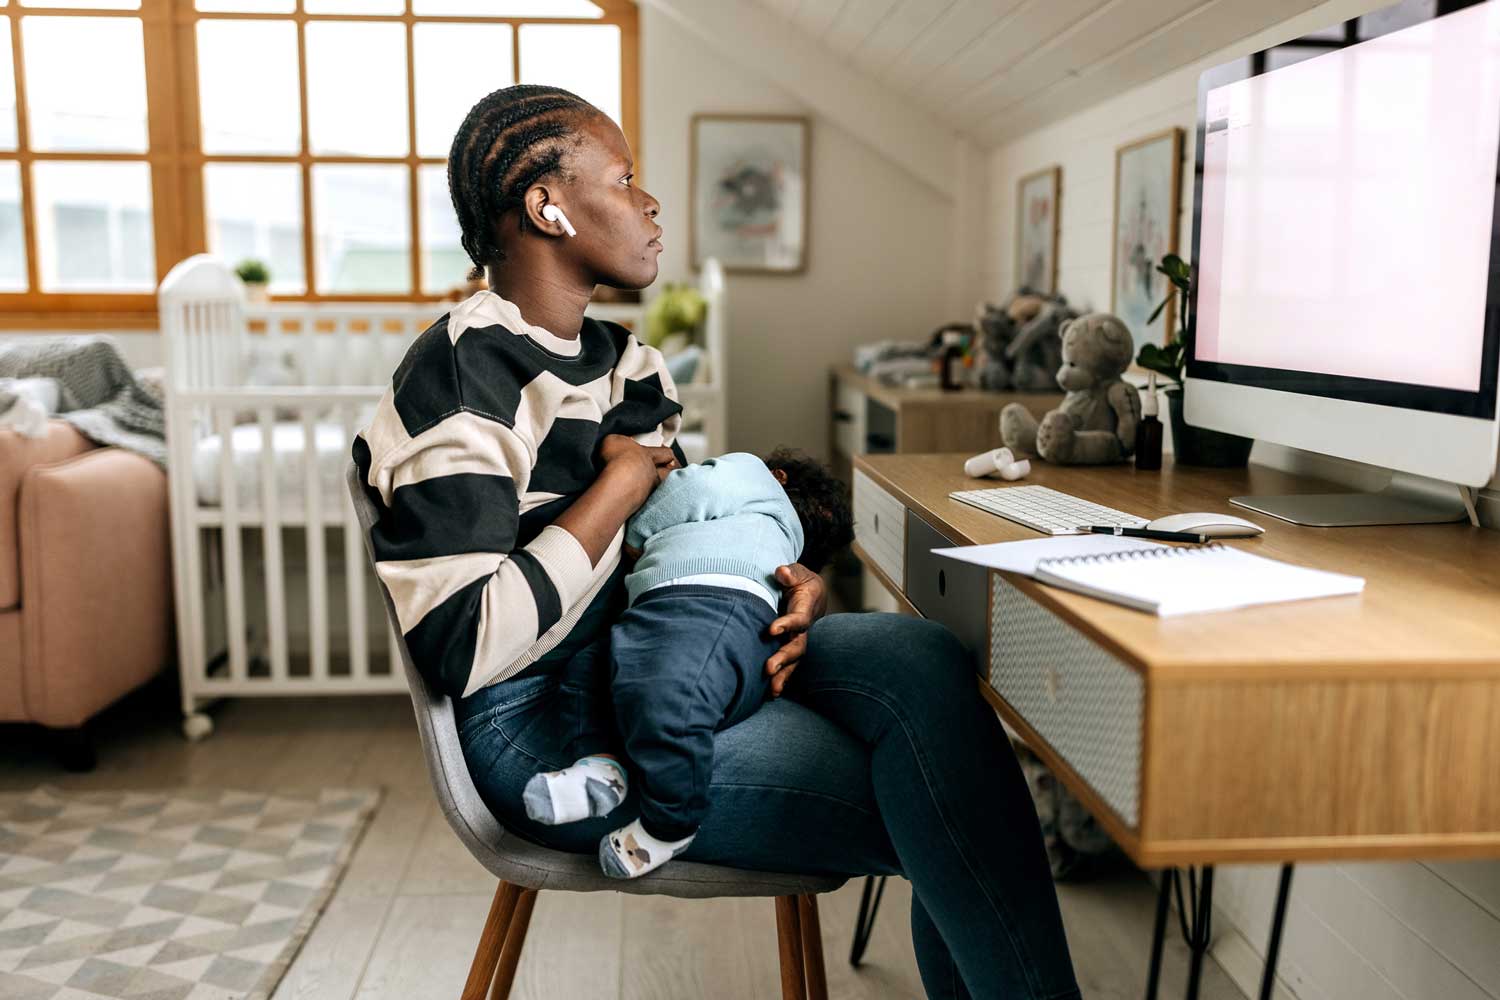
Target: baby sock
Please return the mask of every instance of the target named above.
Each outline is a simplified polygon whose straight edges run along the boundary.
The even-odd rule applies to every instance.
[[[607,815],[623,801],[627,790],[625,769],[616,761],[607,757],[585,756],[563,770],[535,774],[522,791],[527,814],[532,820],[547,825],[559,825]]]
[[[654,870],[686,849],[694,839],[695,834],[674,842],[659,840],[645,831],[639,818],[629,824],[603,837],[599,845],[599,855],[602,871],[609,877],[624,879],[638,877]]]

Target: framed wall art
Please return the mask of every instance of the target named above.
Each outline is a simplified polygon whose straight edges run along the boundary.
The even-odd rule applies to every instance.
[[[1110,309],[1131,329],[1137,348],[1146,343],[1165,345],[1173,338],[1176,306],[1164,309],[1154,322],[1146,322],[1170,288],[1166,278],[1155,269],[1164,254],[1178,252],[1183,129],[1172,128],[1123,145],[1116,150]]]
[[[699,114],[692,119],[690,190],[691,259],[696,269],[705,258],[716,257],[728,272],[797,273],[805,269],[808,233],[809,121],[802,116]]]
[[[1016,270],[1016,286],[1048,295],[1055,295],[1057,288],[1058,249],[1061,167],[1053,166],[1023,177],[1018,181],[1017,200]]]

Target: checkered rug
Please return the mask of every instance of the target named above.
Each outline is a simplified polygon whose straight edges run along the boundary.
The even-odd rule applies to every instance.
[[[255,1000],[268,997],[319,915],[378,800],[379,791],[339,789],[277,795],[218,789],[69,793],[46,787],[27,793],[0,795],[0,996],[8,1000]]]

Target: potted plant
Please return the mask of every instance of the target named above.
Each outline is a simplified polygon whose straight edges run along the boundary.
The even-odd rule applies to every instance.
[[[647,344],[669,355],[687,346],[706,317],[707,302],[698,290],[691,285],[668,282],[646,309],[644,339]],[[677,344],[668,342],[677,335],[683,335]]]
[[[1147,321],[1152,323],[1176,296],[1179,311],[1178,336],[1164,347],[1149,343],[1142,346],[1135,361],[1142,367],[1160,373],[1176,384],[1166,388],[1173,443],[1174,461],[1180,464],[1214,467],[1237,467],[1247,464],[1254,439],[1188,425],[1183,415],[1184,371],[1187,358],[1190,354],[1196,316],[1190,316],[1189,303],[1193,277],[1189,265],[1176,254],[1170,253],[1163,256],[1156,269],[1166,277],[1170,286],[1166,296]]]
[[[263,304],[269,301],[267,289],[269,278],[269,271],[265,264],[257,259],[247,258],[236,265],[235,272],[245,286],[248,302]]]

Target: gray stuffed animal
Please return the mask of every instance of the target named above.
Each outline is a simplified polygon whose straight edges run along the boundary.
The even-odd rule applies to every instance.
[[[1023,289],[1001,305],[982,304],[976,308],[975,327],[983,349],[979,377],[981,387],[989,390],[1046,391],[1051,389],[1061,358],[1060,325],[1078,315],[1062,296],[1045,297]]]
[[[1104,464],[1121,461],[1131,456],[1141,411],[1138,391],[1120,378],[1133,358],[1133,339],[1128,329],[1118,318],[1106,313],[1091,313],[1062,324],[1062,363],[1055,380],[1067,392],[1062,403],[1038,423],[1025,406],[1016,402],[1005,407],[999,419],[1004,443],[1018,453],[1033,454],[1057,464]]]

